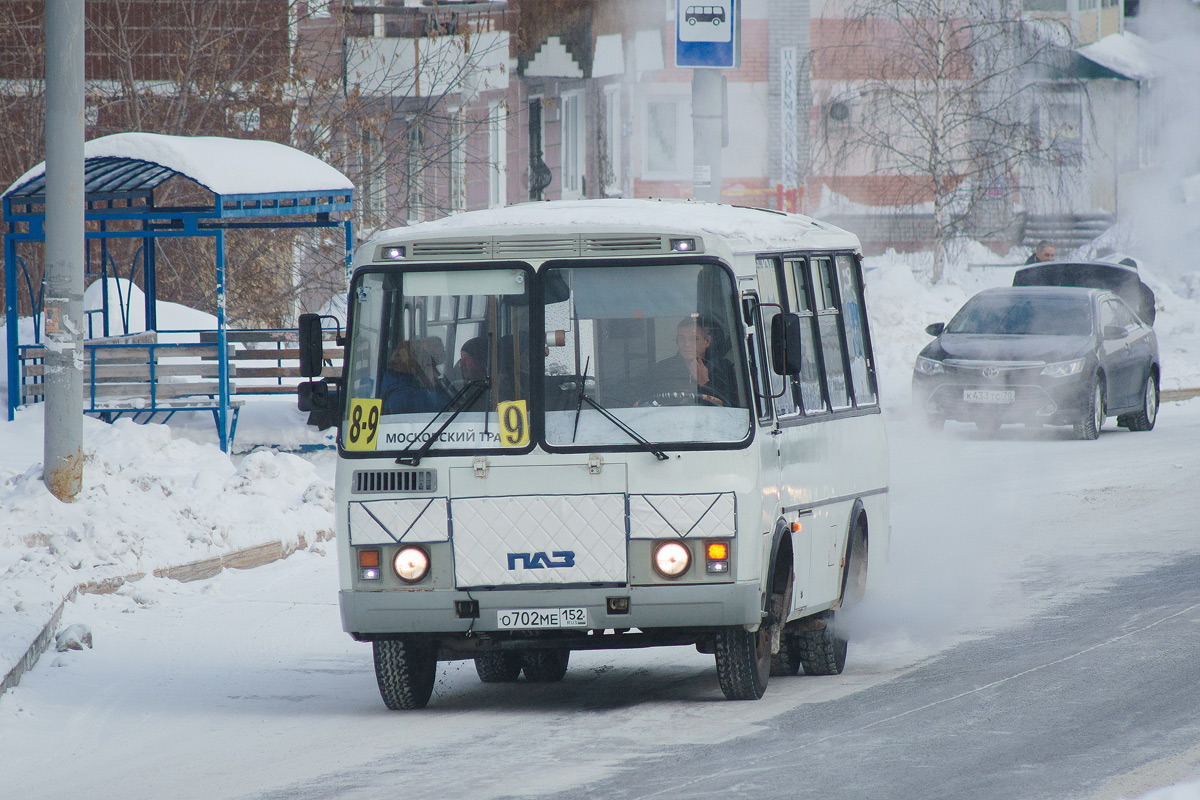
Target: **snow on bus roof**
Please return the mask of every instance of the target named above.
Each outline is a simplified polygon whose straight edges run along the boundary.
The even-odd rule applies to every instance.
[[[781,213],[769,210],[672,199],[594,199],[535,202],[464,213],[428,222],[381,231],[372,238],[373,243],[442,235],[495,235],[495,227],[502,227],[507,235],[517,236],[567,227],[622,229],[636,228],[661,232],[708,233],[731,240],[734,252],[768,249],[785,249],[802,246],[859,247],[858,238],[847,231],[802,215]]]
[[[85,170],[88,162],[116,159],[159,165],[174,173],[178,173],[220,195],[326,191],[353,189],[353,183],[338,170],[315,157],[289,146],[262,140],[246,140],[221,137],[196,137],[137,132],[126,132],[97,138],[84,143]],[[38,194],[44,192],[45,161],[17,179],[5,193]]]

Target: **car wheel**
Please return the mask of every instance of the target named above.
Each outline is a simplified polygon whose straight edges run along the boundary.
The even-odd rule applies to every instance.
[[[390,710],[413,710],[425,707],[431,696],[436,677],[437,651],[433,645],[412,639],[374,641],[373,646],[374,663],[378,687],[385,704]]]
[[[1094,440],[1098,438],[1105,416],[1105,410],[1104,395],[1101,377],[1097,375],[1093,380],[1089,392],[1089,400],[1079,421],[1075,423],[1074,430],[1077,437],[1084,440]]]
[[[1147,379],[1143,395],[1143,405],[1140,411],[1127,415],[1127,427],[1132,431],[1144,432],[1152,430],[1155,424],[1159,402],[1159,392],[1158,383],[1155,375],[1151,373]]]

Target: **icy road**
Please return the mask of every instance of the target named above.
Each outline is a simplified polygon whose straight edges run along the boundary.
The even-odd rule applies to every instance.
[[[470,661],[442,665],[431,706],[420,712],[387,712],[376,692],[369,648],[340,631],[333,552],[303,552],[274,565],[189,584],[147,578],[116,595],[84,597],[66,610],[63,622],[87,623],[94,633],[94,649],[48,654],[0,703],[0,794],[7,798],[380,798],[490,798],[544,796],[571,798],[1128,798],[1200,775],[1200,505],[1195,489],[1200,460],[1199,401],[1164,405],[1156,431],[1134,435],[1109,424],[1098,442],[1072,441],[1068,429],[1005,428],[993,438],[957,424],[932,437],[901,417],[891,419],[893,547],[886,577],[853,621],[849,667],[839,678],[773,678],[761,702],[723,701],[711,658],[687,649],[575,654],[562,684],[482,685]]]

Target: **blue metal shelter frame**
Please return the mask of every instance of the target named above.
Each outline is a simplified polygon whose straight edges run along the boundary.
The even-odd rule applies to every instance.
[[[141,239],[129,269],[131,280],[140,257],[144,283],[146,330],[156,330],[155,241],[162,238],[213,237],[216,245],[217,344],[219,404],[215,411],[221,448],[227,452],[230,445],[230,376],[226,316],[226,279],[225,246],[226,231],[236,229],[343,228],[348,270],[352,251],[352,220],[334,218],[335,213],[353,211],[352,188],[215,195],[210,206],[156,206],[153,191],[174,176],[191,177],[163,164],[133,158],[105,156],[85,159],[85,221],[92,224],[85,233],[87,267],[91,266],[94,242],[99,242],[100,273],[104,292],[102,336],[110,335],[108,288],[109,266],[119,278],[116,262],[109,253],[108,242],[114,239]],[[20,242],[45,242],[45,170],[3,194],[7,342],[8,420],[13,420],[21,399],[18,318],[19,289],[25,289],[34,317],[34,344],[40,343],[42,304],[41,284],[35,286],[26,261],[17,255]],[[109,227],[118,222],[124,223],[120,230]],[[122,303],[122,316],[128,311]]]

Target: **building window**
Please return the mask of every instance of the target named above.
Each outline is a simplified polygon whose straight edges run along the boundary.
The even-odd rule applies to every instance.
[[[504,206],[507,202],[506,157],[507,148],[506,133],[506,125],[507,111],[505,103],[498,101],[489,104],[488,143],[489,207]]]
[[[423,215],[422,211],[423,183],[423,137],[419,122],[413,121],[407,135],[406,172],[406,195],[407,221],[413,223],[421,221]]]
[[[584,111],[584,94],[580,91],[563,94],[561,100],[562,169],[561,176],[561,194],[564,199],[580,198],[586,196],[585,167]]]
[[[618,83],[604,87],[604,136],[601,142],[601,169],[604,192],[606,196],[619,196],[623,193],[624,179],[622,142],[621,87]]]
[[[330,17],[330,4],[331,0],[308,0],[307,6],[310,18],[326,18]]]
[[[643,150],[644,178],[661,180],[676,180],[689,178],[692,158],[690,136],[684,136],[684,127],[690,125],[690,111],[687,103],[680,97],[646,98],[644,107]]]
[[[466,207],[466,180],[465,135],[464,112],[459,109],[451,113],[449,124],[450,146],[449,207],[450,213],[458,213],[464,211]]]
[[[543,106],[541,98],[534,98],[528,102],[528,150],[529,172],[529,200],[544,200],[544,192],[551,182],[552,178],[550,170],[544,159],[544,125]]]
[[[362,130],[359,138],[360,206],[361,215],[368,228],[383,222],[386,217],[386,163],[383,157],[381,138],[369,130]]]

